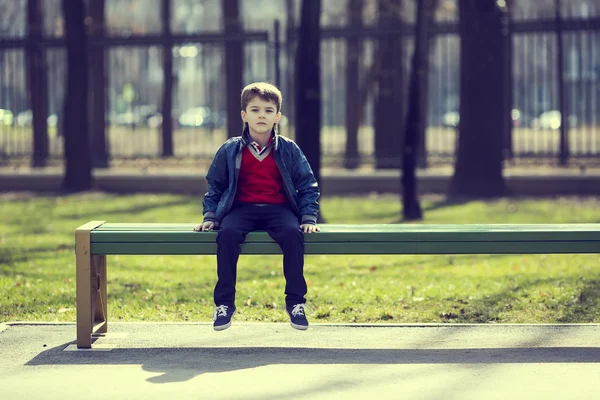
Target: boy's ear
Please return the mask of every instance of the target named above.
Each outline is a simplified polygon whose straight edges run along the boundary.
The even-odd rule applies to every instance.
[[[246,122],[246,115],[245,111],[242,110],[241,113],[241,117],[244,122]]]
[[[278,112],[276,116],[276,122],[278,123],[280,120],[282,115],[281,112]]]

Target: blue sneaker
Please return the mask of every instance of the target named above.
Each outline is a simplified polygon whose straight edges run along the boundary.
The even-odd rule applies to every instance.
[[[220,305],[215,308],[213,315],[213,319],[214,323],[213,326],[215,331],[219,331],[227,329],[231,326],[231,320],[236,311],[236,307],[232,306]]]
[[[290,318],[290,323],[293,328],[300,330],[307,330],[309,324],[307,319],[305,315],[305,304],[298,304],[291,306],[286,306],[286,310]]]

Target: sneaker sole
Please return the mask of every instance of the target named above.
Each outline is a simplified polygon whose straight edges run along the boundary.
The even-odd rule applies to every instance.
[[[231,326],[232,322],[230,319],[229,323],[225,324],[226,325],[215,326],[213,325],[214,330],[216,331],[220,331],[225,330]],[[234,316],[237,310],[235,310],[232,314],[231,319]]]
[[[294,324],[294,323],[290,321],[290,325],[294,328],[298,330],[306,330],[308,329],[308,325],[302,325]],[[286,310],[286,312],[290,318],[292,318],[291,317],[290,313]]]
[[[308,326],[300,325],[295,324],[290,322],[290,325],[294,328],[298,330],[307,330],[308,328]]]
[[[226,329],[230,327],[231,325],[231,320],[230,322],[224,325],[216,326],[214,326],[214,330],[217,331],[221,331]]]

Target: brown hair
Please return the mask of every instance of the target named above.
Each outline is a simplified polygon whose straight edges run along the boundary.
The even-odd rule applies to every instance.
[[[241,110],[245,112],[249,102],[254,98],[258,96],[261,100],[275,103],[278,112],[281,112],[282,102],[282,95],[280,90],[273,84],[266,82],[256,82],[248,85],[242,90],[241,97]]]

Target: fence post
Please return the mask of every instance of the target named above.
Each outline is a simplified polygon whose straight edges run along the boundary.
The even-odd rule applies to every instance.
[[[228,137],[232,137],[240,135],[242,124],[240,120],[240,94],[243,88],[244,55],[245,43],[239,38],[244,34],[240,14],[240,4],[239,0],[228,0],[222,2],[223,12],[223,19],[225,39],[225,69],[227,130]]]
[[[46,49],[42,47],[43,27],[43,10],[41,1],[37,0],[31,0],[27,2],[27,40],[25,49],[27,70],[27,88],[29,101],[32,112],[33,148],[32,167],[37,168],[46,166],[49,150],[47,121],[48,101]]]
[[[162,117],[162,157],[171,157],[174,155],[173,136],[172,104],[173,82],[173,61],[171,25],[170,21],[171,17],[171,0],[162,0],[161,6],[162,28],[162,35],[164,40],[163,51],[163,80]]]
[[[287,117],[287,124],[285,127],[285,134],[295,139],[294,123],[295,109],[295,92],[296,88],[294,72],[295,65],[293,61],[295,52],[295,41],[297,36],[295,29],[295,12],[293,0],[286,0],[286,11],[285,50],[285,80],[286,84],[283,95],[287,97],[287,105],[284,113]]]
[[[360,70],[362,55],[363,39],[358,35],[354,34],[346,38],[346,96],[345,100],[346,112],[345,119],[346,141],[343,164],[344,168],[351,169],[358,168],[360,163],[360,156],[358,142],[360,124],[360,120],[362,100],[359,95]],[[350,29],[360,32],[363,26],[363,20],[362,16],[363,6],[363,0],[351,0],[347,3]]]
[[[564,166],[568,165],[569,153],[568,137],[569,129],[569,121],[565,85],[564,62],[564,57],[562,35],[562,18],[560,8],[561,4],[561,0],[555,0],[556,24],[557,50],[558,84],[560,115],[561,115],[560,134],[559,165]]]
[[[90,88],[89,98],[90,100],[90,120],[89,118],[92,152],[92,168],[109,168],[109,149],[106,132],[106,110],[107,98],[106,94],[107,80],[105,56],[106,52],[106,47],[104,43],[97,43],[105,38],[105,0],[97,0],[90,3],[89,9],[89,13],[92,23],[89,30],[89,38],[97,42],[91,44],[89,54],[90,66],[89,70]]]
[[[513,104],[513,90],[514,92],[512,66],[513,62],[512,9],[515,3],[511,1],[508,5],[507,12],[503,18],[503,47],[505,64],[503,74],[504,86],[503,95],[504,137],[503,157],[504,161],[513,159],[513,136],[512,138],[513,128],[512,112]]]
[[[281,87],[281,81],[280,60],[280,49],[281,45],[280,32],[280,22],[278,18],[274,22],[274,65],[275,83],[277,87]]]

